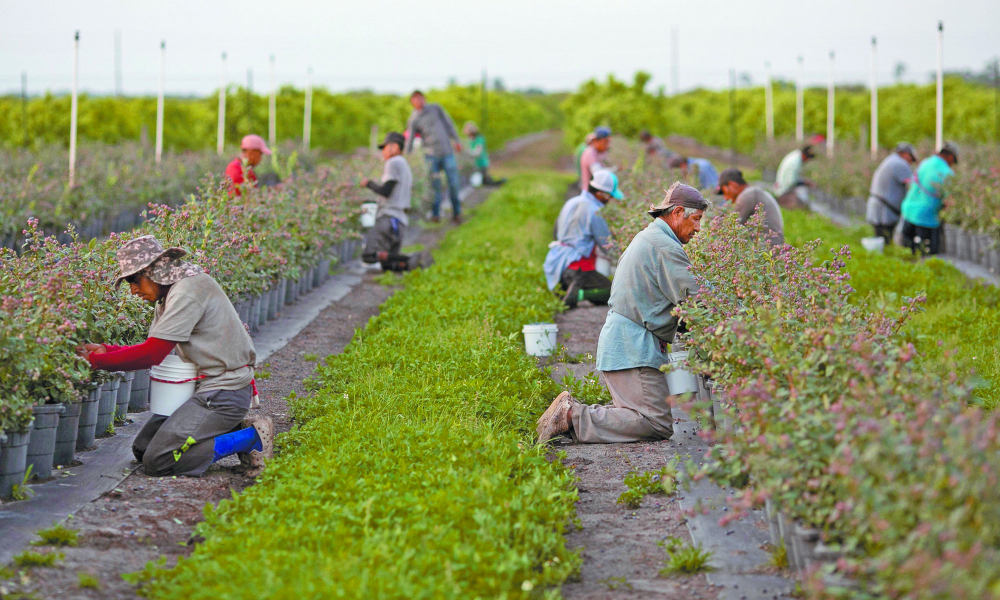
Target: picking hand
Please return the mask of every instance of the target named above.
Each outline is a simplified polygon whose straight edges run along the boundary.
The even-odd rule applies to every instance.
[[[91,353],[98,354],[103,354],[107,352],[106,347],[102,344],[97,344],[87,343],[89,344],[80,345],[75,348],[76,354],[83,358],[88,358]]]
[[[461,152],[462,150],[462,145],[458,142],[454,142],[454,148],[456,152]]]

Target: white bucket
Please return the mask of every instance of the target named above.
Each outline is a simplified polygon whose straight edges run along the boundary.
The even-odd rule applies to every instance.
[[[361,225],[364,227],[369,228],[374,226],[376,222],[376,217],[378,210],[378,204],[373,202],[371,203],[362,203],[361,208],[362,212],[360,217]]]
[[[879,236],[875,237],[866,237],[861,239],[862,246],[869,252],[882,254],[884,250],[885,239]]]
[[[605,277],[610,277],[611,271],[611,265],[610,261],[606,258],[599,255],[596,259],[595,270],[599,273]]]
[[[171,415],[176,409],[194,395],[196,386],[194,379],[199,375],[196,364],[186,362],[176,355],[171,354],[166,356],[161,364],[151,367],[150,372],[150,386],[149,390],[150,408],[153,414],[167,416]]]
[[[698,380],[696,375],[685,369],[673,369],[667,372],[666,377],[669,393],[672,395],[678,395],[686,393],[696,393],[698,390]],[[668,355],[669,363],[677,363],[682,362],[687,359],[688,354],[685,350],[684,352],[673,352]]]
[[[470,185],[475,188],[481,187],[483,183],[483,176],[481,172],[477,171],[470,175]]]
[[[557,343],[557,338],[558,326],[553,323],[535,323],[523,325],[522,331],[524,335],[526,352],[531,356],[544,357],[550,356]]]

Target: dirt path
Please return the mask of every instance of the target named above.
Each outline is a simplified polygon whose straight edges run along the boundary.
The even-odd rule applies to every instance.
[[[657,543],[673,536],[691,544],[691,539],[679,501],[681,495],[667,496],[661,494],[646,496],[639,509],[629,509],[616,503],[619,495],[627,489],[622,480],[629,471],[647,471],[662,468],[674,455],[703,454],[705,445],[698,437],[676,435],[671,441],[629,444],[590,445],[562,443],[555,448],[566,453],[565,463],[575,468],[580,496],[576,512],[583,527],[567,535],[568,548],[581,547],[584,560],[580,580],[569,582],[562,587],[562,595],[569,600],[609,600],[642,598],[701,599],[716,598],[719,592],[701,575],[679,576],[659,576],[667,554]],[[607,307],[593,307],[585,302],[580,308],[557,315],[560,341],[572,355],[596,355],[597,341],[607,314]],[[573,364],[556,363],[552,378],[559,380],[568,372],[580,377],[594,371],[593,361]]]

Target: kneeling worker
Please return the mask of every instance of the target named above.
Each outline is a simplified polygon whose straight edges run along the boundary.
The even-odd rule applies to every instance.
[[[402,241],[408,222],[408,215],[411,205],[412,171],[402,153],[405,143],[404,135],[396,132],[389,132],[379,147],[385,164],[380,184],[364,178],[359,182],[360,187],[366,187],[380,196],[375,225],[367,232],[362,259],[365,263],[372,264],[379,262],[384,270],[398,272],[411,270],[421,266],[428,266],[430,259],[429,252],[411,255],[401,254]]]
[[[659,368],[668,362],[666,350],[678,329],[679,319],[671,314],[673,308],[698,291],[698,285],[689,270],[690,261],[683,247],[700,231],[700,222],[709,204],[699,192],[690,186],[676,182],[669,188],[663,201],[648,212],[655,219],[632,240],[621,257],[611,291],[608,316],[600,334],[597,352],[597,370],[612,396],[613,406],[587,405],[575,401],[568,392],[560,393],[538,421],[539,442],[543,442],[562,434],[568,434],[576,443],[618,443],[671,438],[674,430],[666,378]]]
[[[109,371],[129,371],[145,369],[158,364],[173,350],[184,361],[197,365],[198,376],[194,395],[169,416],[153,415],[133,441],[132,451],[150,476],[201,476],[211,464],[226,456],[238,453],[250,476],[259,474],[273,453],[273,423],[270,417],[256,415],[245,419],[255,396],[254,378],[256,355],[252,341],[237,312],[219,284],[199,267],[180,258],[187,252],[180,248],[165,249],[153,236],[145,235],[127,242],[116,252],[121,273],[115,282],[128,281],[133,294],[156,305],[147,341],[137,345],[120,347],[101,344],[87,344],[77,348],[77,353],[88,360],[93,368]]]
[[[611,280],[596,271],[598,247],[607,244],[610,233],[607,223],[598,212],[613,198],[620,199],[624,197],[618,188],[618,179],[611,171],[602,170],[595,173],[587,189],[564,204],[556,224],[556,241],[552,242],[544,263],[544,269],[549,289],[554,290],[560,283],[565,291],[564,301],[568,307],[573,308],[582,300],[588,300],[595,304],[606,304],[610,296]]]

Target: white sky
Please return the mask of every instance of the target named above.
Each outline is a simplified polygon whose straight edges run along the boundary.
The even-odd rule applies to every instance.
[[[982,69],[986,61],[1000,54],[1000,0],[916,0],[888,2],[881,0],[708,0],[683,2],[646,0],[506,0],[499,2],[440,0],[269,0],[169,0],[154,3],[148,0],[0,0],[0,93],[19,92],[22,71],[27,72],[28,93],[65,92],[71,85],[73,31],[80,30],[80,86],[93,94],[114,92],[114,32],[121,31],[124,93],[155,94],[159,67],[159,40],[167,40],[166,89],[168,94],[205,94],[219,86],[221,52],[228,52],[228,81],[245,85],[247,69],[252,67],[255,91],[269,87],[269,55],[275,54],[277,83],[305,84],[309,66],[314,68],[314,82],[334,90],[361,89],[404,92],[416,87],[442,86],[452,77],[463,83],[478,80],[484,68],[511,88],[537,86],[549,90],[574,89],[581,81],[613,73],[628,80],[639,68],[653,73],[653,86],[670,85],[670,29],[679,30],[679,81],[681,89],[727,86],[729,68],[762,81],[768,59],[776,76],[795,78],[797,54],[803,56],[806,82],[826,83],[829,51],[837,52],[837,81],[863,83],[869,79],[871,35],[879,37],[879,82],[891,83],[894,64],[902,60],[909,68],[908,80],[925,82],[935,67],[937,21],[945,21],[945,69]]]

